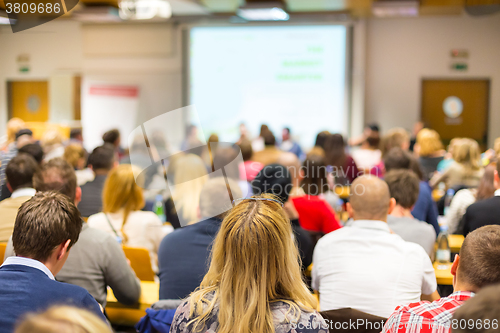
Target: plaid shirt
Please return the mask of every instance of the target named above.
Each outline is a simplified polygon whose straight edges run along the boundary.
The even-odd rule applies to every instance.
[[[474,293],[465,291],[459,291],[447,296],[433,302],[423,301],[397,307],[384,326],[382,333],[445,333],[450,332],[452,315],[457,308],[474,295]]]

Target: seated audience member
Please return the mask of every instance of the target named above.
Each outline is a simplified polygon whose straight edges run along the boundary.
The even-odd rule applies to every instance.
[[[417,200],[413,207],[411,213],[416,220],[424,221],[433,226],[433,227],[437,236],[441,230],[437,220],[438,214],[437,206],[432,196],[432,191],[427,182],[420,180],[419,185],[419,192]],[[393,170],[403,169],[418,170],[418,162],[410,155],[399,147],[392,148],[384,158],[384,163],[386,172]],[[414,171],[417,175],[419,174]]]
[[[254,152],[253,156],[253,160],[262,164],[267,165],[276,163],[283,152],[276,146],[276,140],[273,133],[269,130],[263,132],[264,149],[260,151]]]
[[[103,191],[103,212],[90,216],[87,222],[90,227],[99,229],[106,232],[113,237],[120,243],[127,246],[144,248],[149,251],[152,267],[154,272],[158,272],[157,263],[157,254],[160,243],[165,233],[162,227],[162,223],[157,215],[150,211],[141,211],[145,204],[142,188],[136,183],[133,170],[134,166],[122,164],[111,171],[105,183]],[[136,174],[141,172],[137,169]]]
[[[477,189],[464,189],[460,190],[454,195],[450,205],[446,213],[446,219],[449,233],[463,233],[463,226],[461,223],[463,217],[468,207],[475,202],[478,202],[482,200],[488,199],[494,196],[495,190],[494,177],[495,167],[490,164],[485,169],[483,176]]]
[[[312,287],[319,292],[321,311],[350,307],[374,315],[387,318],[397,305],[420,301],[421,298],[434,300],[438,298],[436,278],[430,258],[420,245],[405,241],[399,236],[392,233],[387,223],[387,216],[395,206],[395,200],[390,198],[389,189],[385,182],[374,176],[363,176],[357,178],[352,185],[350,201],[347,205],[347,209],[353,221],[347,226],[322,237],[316,245],[313,256]]]
[[[66,146],[63,157],[74,169],[77,177],[77,183],[79,187],[90,181],[94,180],[95,176],[93,171],[89,168],[85,168],[87,160],[86,156],[86,152],[83,147],[79,144],[72,143]]]
[[[455,311],[452,318],[451,325],[453,333],[493,333],[498,332],[500,316],[500,285],[496,285],[488,286],[480,290],[476,295],[466,302]]]
[[[345,142],[343,136],[340,134],[332,134],[327,139],[325,145],[325,152],[326,156],[325,160],[332,169],[332,172],[335,178],[335,183],[343,186],[350,185],[358,175],[359,171],[353,158],[345,152]]]
[[[15,146],[16,136],[17,132],[21,130],[26,128],[26,124],[25,123],[22,119],[16,117],[12,117],[7,123],[6,135],[2,137],[2,144],[0,148],[0,151],[3,152],[8,151],[14,144]]]
[[[104,308],[106,304],[107,290],[108,285],[112,290],[119,303],[130,305],[137,303],[141,293],[140,284],[133,271],[129,265],[121,247],[113,237],[102,231],[90,227],[84,223],[77,243],[73,247],[64,266],[57,275],[57,280],[63,282],[76,285],[85,288]],[[40,192],[47,191],[56,191],[67,196],[78,206],[82,193],[76,183],[76,177],[72,168],[68,163],[60,158],[55,158],[43,164],[41,168],[35,175],[33,180],[36,190]],[[10,240],[6,250],[5,257],[14,256],[14,251]]]
[[[20,148],[19,147],[18,153],[25,153],[32,156],[34,158],[38,165],[41,165],[43,161],[44,155],[43,149],[42,148],[39,143],[29,143]]]
[[[239,166],[240,170],[240,180],[244,180],[250,182],[251,182],[264,166],[262,163],[256,162],[252,160],[253,154],[252,146],[250,140],[244,139],[238,144],[241,150],[242,156],[244,163]]]
[[[160,299],[182,299],[188,297],[200,284],[204,276],[208,270],[209,256],[212,244],[227,210],[232,207],[228,194],[228,189],[224,178],[214,178],[205,183],[202,189],[199,200],[199,212],[201,221],[176,230],[163,238],[158,253],[160,285]],[[241,197],[238,185],[233,180],[228,179],[233,196],[237,198]]]
[[[82,226],[80,215],[76,207],[66,196],[53,192],[38,193],[21,206],[17,216],[13,234],[13,243],[14,249],[18,256],[7,258],[0,268],[0,300],[2,307],[0,314],[0,332],[12,332],[16,321],[29,312],[35,312],[42,311],[55,304],[67,304],[91,310],[103,320],[105,320],[98,303],[86,290],[80,287],[55,281],[54,277],[62,268],[69,254],[70,249],[77,242]]]
[[[459,186],[472,187],[477,187],[479,183],[484,171],[481,166],[480,161],[480,152],[478,143],[475,140],[467,138],[463,138],[453,147],[453,159],[454,161],[444,172],[435,174],[429,182],[431,187],[436,187],[439,183],[444,182],[447,188],[455,188]]]
[[[456,138],[451,139],[446,152],[443,158],[443,160],[438,163],[437,170],[440,174],[441,173],[449,167],[454,162],[453,158],[454,154],[454,148],[457,147],[460,142],[461,142],[462,138],[458,137],[454,137]]]
[[[418,157],[419,155],[418,161],[420,165],[424,175],[424,179],[427,180],[431,179],[433,175],[437,170],[438,164],[443,160],[445,153],[439,134],[434,130],[423,128],[418,134],[416,138],[415,152]]]
[[[381,152],[379,148],[380,140],[379,132],[371,131],[369,136],[365,139],[361,145],[361,147],[352,151],[352,156],[359,170],[366,172],[370,170],[375,166],[380,163],[381,159]]]
[[[32,197],[37,192],[33,187],[33,177],[38,167],[37,163],[30,155],[24,154],[19,154],[9,162],[6,169],[7,185],[8,189],[12,193],[11,197],[0,202],[0,242],[7,242],[12,234],[18,210],[21,205]]]
[[[272,164],[265,167],[254,180],[252,184],[253,189],[256,194],[266,193],[278,196],[283,204],[284,210],[291,224],[298,247],[303,269],[305,269],[312,263],[312,253],[314,245],[311,239],[310,233],[301,227],[300,216],[289,193],[291,192],[292,184],[292,178],[290,177],[290,173],[285,166],[277,164]]]
[[[401,169],[399,170],[393,170],[385,174],[385,180],[388,185],[391,197],[395,199],[396,203],[395,207],[387,217],[387,223],[390,229],[406,241],[416,243],[422,246],[429,256],[433,253],[436,234],[433,227],[427,223],[416,219],[411,215],[411,210],[417,200],[419,189],[419,179],[412,171]]]
[[[102,196],[104,185],[109,173],[116,165],[114,151],[108,146],[99,146],[93,150],[93,152],[89,155],[88,162],[90,168],[94,174],[94,179],[81,186],[82,196],[81,201],[78,207],[80,212],[83,217],[88,217],[94,214],[96,214],[102,211]]]
[[[410,141],[409,151],[414,152],[414,147],[416,143],[417,139],[416,139],[418,134],[425,126],[424,122],[420,121],[417,121],[414,125],[412,129],[412,131]]]
[[[398,306],[386,323],[382,332],[414,333],[449,332],[451,327],[451,319],[453,314],[462,304],[466,305],[470,300],[475,300],[474,294],[485,287],[500,283],[500,266],[497,261],[500,256],[500,226],[487,226],[476,230],[466,237],[460,250],[460,254],[456,256],[451,268],[451,272],[453,276],[453,293],[447,297],[443,297],[433,302],[423,301]]]
[[[11,195],[6,195],[1,193],[3,190],[6,183],[5,174],[5,170],[10,160],[18,154],[18,150],[24,146],[28,144],[33,143],[34,140],[32,136],[33,134],[31,130],[27,129],[21,129],[16,133],[15,138],[15,142],[13,142],[9,145],[7,150],[0,153],[0,197],[3,200]]]
[[[294,154],[299,158],[302,158],[303,152],[299,144],[292,139],[290,129],[286,127],[282,129],[282,141],[280,147],[281,150],[286,152],[290,152]]]
[[[63,157],[64,153],[63,138],[61,134],[58,130],[47,130],[42,136],[40,141],[42,147],[44,151],[44,160],[47,161],[51,160],[52,158]]]
[[[70,131],[70,136],[68,141],[68,145],[71,144],[77,144],[81,146],[83,146],[83,138],[82,129],[80,128],[72,128]]]
[[[379,136],[380,130],[380,129],[379,125],[375,123],[370,123],[372,124],[367,124],[363,130],[363,132],[361,135],[352,137],[348,139],[348,145],[353,147],[362,145],[366,140],[368,137],[373,136]]]
[[[294,332],[299,333],[328,332],[328,327],[322,317],[314,310],[316,301],[302,280],[297,259],[298,255],[294,240],[290,236],[292,230],[285,212],[281,207],[281,202],[273,196],[265,195],[242,200],[235,205],[224,219],[213,245],[210,267],[198,290],[191,294],[189,298],[178,307],[172,322],[170,333],[207,332]]]
[[[495,189],[494,196],[488,199],[482,200],[472,204],[467,208],[463,218],[463,222],[464,228],[463,232],[464,236],[478,228],[487,225],[494,225],[492,224],[500,225],[500,163],[497,163],[497,170],[494,171],[494,185]]]
[[[121,159],[125,157],[125,153],[123,149],[122,147],[121,149],[121,137],[120,133],[118,129],[111,129],[103,134],[102,138],[104,143],[104,145],[108,145],[113,149],[117,156],[117,160],[121,162]]]
[[[28,314],[25,318],[17,327],[14,333],[88,333],[112,333],[110,327],[98,317],[92,313],[83,309],[67,306],[55,306],[42,313],[34,313]]]
[[[173,176],[174,190],[171,197],[166,200],[165,204],[166,220],[176,229],[189,223],[198,221],[198,206],[201,191],[208,178],[207,168],[202,159],[198,156],[194,154],[188,154],[179,157],[171,162],[172,167],[175,171]],[[188,185],[176,187],[177,184],[187,183]]]
[[[253,139],[252,142],[252,149],[254,153],[257,152],[261,151],[265,148],[264,139],[264,133],[266,132],[270,132],[269,128],[266,124],[262,124],[260,128],[260,132],[258,137]]]
[[[327,138],[332,134],[328,131],[322,131],[318,133],[315,140],[315,144],[313,148],[320,148],[324,150]]]
[[[323,235],[342,227],[334,211],[321,196],[330,191],[327,179],[327,175],[326,166],[324,162],[324,158],[318,155],[313,155],[309,154],[303,164],[303,176],[300,185],[305,195],[292,197],[292,201],[298,212],[300,219],[301,226],[305,229]]]
[[[370,174],[383,178],[386,171],[385,166],[383,160],[387,154],[392,148],[399,147],[404,151],[408,151],[410,144],[410,138],[406,130],[402,128],[393,128],[386,133],[382,138],[380,142],[381,159],[380,162],[370,169]]]

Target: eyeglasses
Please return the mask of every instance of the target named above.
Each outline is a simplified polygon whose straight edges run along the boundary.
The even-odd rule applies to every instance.
[[[232,203],[234,206],[237,202],[245,200],[263,201],[270,201],[278,203],[281,207],[283,207],[283,203],[281,201],[269,198],[240,198],[232,201]]]

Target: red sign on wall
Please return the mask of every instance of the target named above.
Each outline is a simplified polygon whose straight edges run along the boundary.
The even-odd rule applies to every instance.
[[[108,96],[131,97],[137,97],[139,89],[135,86],[120,86],[112,85],[114,86],[98,85],[90,86],[89,94],[92,95]]]

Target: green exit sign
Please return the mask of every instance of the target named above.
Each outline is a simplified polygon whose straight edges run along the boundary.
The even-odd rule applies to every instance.
[[[451,69],[457,71],[467,71],[468,67],[468,64],[466,63],[454,63],[451,65]]]

